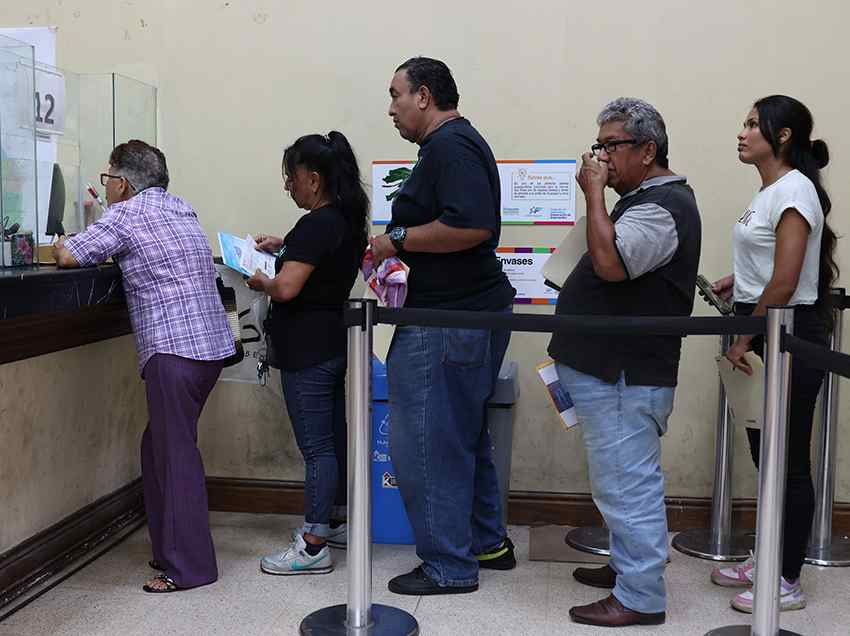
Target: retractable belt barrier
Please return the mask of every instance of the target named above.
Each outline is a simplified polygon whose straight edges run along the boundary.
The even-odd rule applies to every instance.
[[[796,354],[831,371],[850,378],[850,356],[835,353],[793,337],[793,308],[770,306],[766,317],[668,317],[554,316],[452,310],[379,308],[373,300],[357,299],[349,301],[344,317],[348,332],[349,349],[347,410],[350,442],[349,461],[348,604],[324,608],[305,617],[300,628],[301,634],[326,634],[367,635],[400,634],[414,636],[419,633],[418,622],[409,614],[396,608],[371,604],[371,551],[369,453],[371,447],[369,366],[371,362],[372,331],[375,324],[382,324],[481,329],[508,329],[512,331],[551,333],[557,331],[602,335],[708,335],[765,334],[765,411],[760,460],[756,545],[759,561],[755,580],[753,626],[733,626],[712,630],[709,634],[748,634],[766,636],[792,633],[779,629],[779,582],[787,439],[787,425],[791,354]]]

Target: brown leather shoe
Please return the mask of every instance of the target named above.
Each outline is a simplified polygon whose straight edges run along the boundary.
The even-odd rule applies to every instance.
[[[599,568],[585,568],[581,567],[574,570],[573,575],[576,580],[583,584],[594,587],[606,589],[614,589],[616,582],[616,572],[607,564]]]
[[[569,612],[573,622],[597,626],[612,627],[619,627],[633,625],[654,625],[663,624],[666,619],[666,612],[650,613],[642,613],[631,610],[623,606],[613,594],[602,600],[583,606],[575,606]]]

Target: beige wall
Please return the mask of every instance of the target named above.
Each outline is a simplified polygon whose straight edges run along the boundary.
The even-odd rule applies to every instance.
[[[850,234],[849,130],[844,115],[850,93],[846,78],[848,7],[839,0],[805,3],[776,0],[744,3],[732,0],[699,3],[657,0],[601,4],[544,0],[535,3],[435,2],[412,4],[384,1],[361,3],[299,1],[145,0],[112,3],[77,0],[20,0],[0,5],[0,25],[57,24],[59,64],[80,71],[123,70],[160,86],[160,141],[170,160],[174,191],[188,198],[198,209],[207,232],[282,232],[294,222],[297,210],[283,197],[278,165],[282,148],[300,134],[337,128],[348,134],[367,176],[372,159],[413,158],[416,148],[398,138],[386,116],[388,83],[394,67],[409,55],[426,54],[447,60],[460,86],[462,112],[486,135],[499,159],[577,158],[595,138],[594,116],[606,101],[622,94],[642,96],[657,105],[669,124],[672,169],[687,175],[696,191],[705,223],[701,271],[711,278],[730,271],[732,226],[757,187],[756,173],[735,160],[735,136],[753,99],[768,93],[785,91],[807,102],[816,117],[817,132],[829,142],[834,159],[826,174],[836,207],[831,221],[839,234]],[[209,474],[297,479],[302,468],[278,400],[256,388],[230,385],[217,388],[205,416],[202,443]],[[514,447],[513,489],[587,492],[586,468],[578,434],[560,431],[534,375],[534,365],[544,358],[546,337],[517,333],[508,354],[522,366],[522,391]],[[711,487],[717,382],[713,368],[716,338],[687,338],[678,394],[663,455],[670,496],[709,496]],[[559,229],[505,227],[503,245],[557,245],[562,235]],[[736,496],[753,496],[755,484],[742,433],[738,435]],[[850,455],[850,400],[842,407],[841,457]],[[850,460],[839,466],[839,498],[850,502]]]
[[[102,497],[120,488],[139,476],[139,442],[146,420],[144,389],[136,368],[135,348],[132,336],[115,339],[12,363],[0,365],[0,512],[0,553]]]

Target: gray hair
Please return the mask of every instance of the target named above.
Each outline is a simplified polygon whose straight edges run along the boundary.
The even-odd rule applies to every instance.
[[[169,174],[164,154],[157,148],[139,140],[131,140],[115,147],[110,156],[109,162],[112,170],[117,176],[122,176],[127,179],[133,188],[137,192],[153,187],[160,187],[167,190],[169,182]]]
[[[652,140],[657,147],[655,161],[662,168],[668,168],[668,140],[665,123],[661,115],[652,105],[645,101],[637,98],[620,97],[606,105],[597,118],[597,123],[600,127],[610,122],[623,122],[624,130],[641,144]]]

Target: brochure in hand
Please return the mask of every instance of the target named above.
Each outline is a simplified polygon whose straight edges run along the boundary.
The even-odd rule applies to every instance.
[[[275,274],[275,257],[269,253],[258,251],[255,247],[255,241],[250,234],[244,239],[222,232],[218,232],[218,237],[223,263],[229,267],[247,276],[252,276],[258,268],[268,276],[273,278]]]

